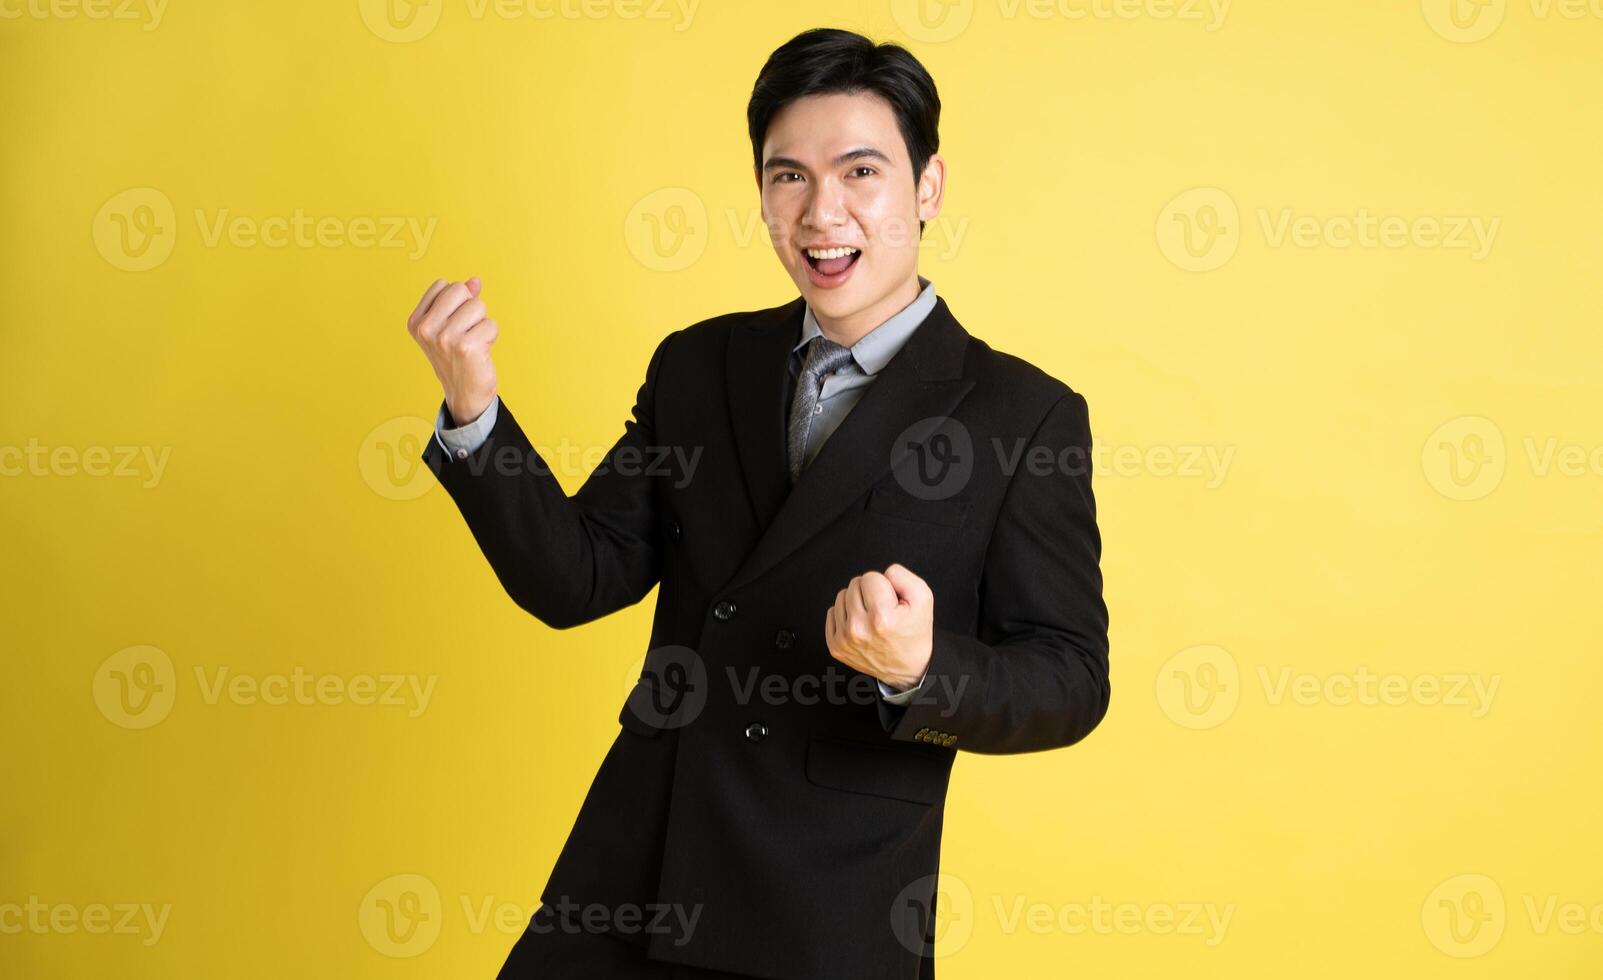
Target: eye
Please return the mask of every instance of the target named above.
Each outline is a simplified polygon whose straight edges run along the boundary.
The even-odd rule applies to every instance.
[[[781,172],[775,175],[772,181],[774,183],[781,183],[794,182],[785,180],[784,178],[791,177],[801,177],[798,173],[792,171],[788,172]]]
[[[876,172],[873,168],[866,165],[863,165],[852,169],[851,173],[855,173],[859,171],[866,171],[870,176]]]

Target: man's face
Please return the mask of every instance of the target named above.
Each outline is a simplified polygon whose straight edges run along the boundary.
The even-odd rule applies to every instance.
[[[808,304],[819,317],[842,323],[857,314],[890,315],[916,295],[919,222],[938,215],[943,163],[935,156],[916,186],[908,153],[890,104],[872,92],[804,97],[789,104],[774,116],[765,135],[758,178],[763,216],[777,254]],[[809,251],[829,246],[856,250],[855,256],[810,258]]]

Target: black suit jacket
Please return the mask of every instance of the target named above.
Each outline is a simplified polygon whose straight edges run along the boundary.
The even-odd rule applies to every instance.
[[[486,443],[465,458],[452,458],[431,438],[422,457],[452,497],[501,583],[516,604],[552,628],[572,628],[634,604],[660,584],[645,668],[541,898],[644,912],[616,933],[648,947],[653,958],[780,980],[933,977],[930,939],[945,794],[954,752],[1021,753],[1071,745],[1090,733],[1109,706],[1108,648],[1084,398],[1046,373],[967,334],[942,299],[866,391],[792,489],[786,472],[787,359],[805,312],[801,297],[778,308],[721,315],[673,332],[656,346],[623,436],[572,498],[548,471],[504,402]],[[896,708],[881,701],[872,681],[831,659],[824,638],[825,613],[851,577],[899,562],[926,580],[934,593],[934,648],[924,689],[916,703]],[[696,923],[688,930],[644,922],[669,903]]]

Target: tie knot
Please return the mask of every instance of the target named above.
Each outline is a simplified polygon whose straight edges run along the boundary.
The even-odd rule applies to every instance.
[[[842,370],[849,364],[853,363],[850,349],[819,335],[811,340],[803,363],[803,372],[815,378],[819,378]]]

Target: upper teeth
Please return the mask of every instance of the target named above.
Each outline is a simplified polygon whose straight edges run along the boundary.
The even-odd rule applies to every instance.
[[[858,249],[847,247],[816,249],[811,248],[807,249],[807,254],[811,257],[817,259],[827,259],[843,257],[857,253]]]

